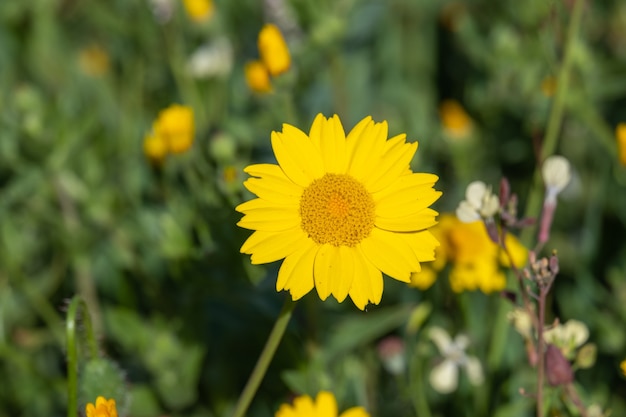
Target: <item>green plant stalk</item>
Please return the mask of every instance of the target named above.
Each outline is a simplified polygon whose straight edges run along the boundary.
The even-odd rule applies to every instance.
[[[68,395],[68,400],[67,417],[74,417],[78,415],[78,348],[77,325],[79,310],[82,306],[82,319],[85,332],[88,352],[90,358],[95,358],[98,354],[98,349],[88,308],[85,302],[78,296],[74,296],[68,308],[66,324],[67,354]]]
[[[240,396],[233,412],[232,417],[243,417],[245,414],[259,386],[265,375],[271,361],[284,334],[293,312],[296,303],[287,297],[280,313],[274,325],[263,350]]]
[[[426,378],[423,374],[423,368],[420,355],[416,353],[411,362],[411,367],[409,376],[410,380],[409,384],[414,394],[411,397],[416,417],[432,417],[432,414],[430,410],[425,390],[425,386],[424,382]],[[414,349],[417,353],[420,350]]]
[[[554,153],[556,149],[560,130],[562,122],[573,58],[573,52],[578,32],[581,25],[583,7],[585,2],[582,0],[576,0],[573,7],[572,16],[569,23],[566,40],[565,55],[557,76],[557,86],[554,101],[552,106],[544,139],[540,153],[538,162],[533,179],[533,186],[527,202],[525,213],[525,217],[533,217],[538,216],[541,208],[543,191],[541,171],[541,165],[546,158]],[[523,229],[521,236],[522,243],[529,248],[536,231],[536,226],[534,225]]]

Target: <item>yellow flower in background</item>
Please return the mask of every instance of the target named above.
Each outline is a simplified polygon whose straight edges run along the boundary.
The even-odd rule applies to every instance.
[[[184,6],[188,16],[192,20],[196,22],[204,22],[209,20],[213,16],[214,12],[214,4],[212,0],[183,0]]]
[[[620,368],[624,376],[626,376],[626,360],[623,360],[620,364]]]
[[[251,90],[260,93],[266,93],[272,90],[270,78],[268,71],[264,64],[260,61],[251,61],[246,64],[244,69],[246,81]]]
[[[547,76],[549,77],[544,78],[541,83],[541,90],[545,97],[552,97],[554,94],[556,90],[557,83],[555,77],[551,76]]]
[[[618,150],[619,160],[622,165],[626,166],[626,123],[619,123],[616,129],[616,137]]]
[[[368,302],[379,304],[383,291],[382,272],[399,281],[409,282],[411,273],[421,269],[420,263],[434,260],[434,249],[439,243],[427,229],[435,225],[436,212],[428,207],[442,195],[432,187],[439,177],[432,174],[412,172],[409,165],[417,149],[417,143],[407,143],[405,134],[388,139],[387,122],[375,123],[369,116],[362,120],[346,135],[338,116],[327,119],[320,114],[314,119],[309,135],[285,123],[282,132],[272,132],[271,141],[278,165],[262,164],[248,166],[244,171],[253,177],[244,182],[245,187],[259,197],[238,206],[236,210],[244,214],[238,226],[255,231],[242,246],[241,252],[251,255],[252,264],[262,264],[285,259],[279,271],[276,286],[277,291],[288,290],[295,301],[315,288],[322,301],[332,294],[340,303],[349,295],[357,308],[364,309]]]
[[[305,395],[297,397],[293,400],[293,405],[287,404],[283,404],[275,414],[275,417],[338,417],[338,408],[336,400],[332,393],[325,391],[320,391],[314,400],[309,396]],[[369,417],[369,415],[363,407],[352,407],[339,415],[339,417]]]
[[[161,162],[166,156],[168,152],[168,147],[167,143],[163,137],[152,134],[145,135],[143,146],[144,154],[150,159],[155,162]]]
[[[153,126],[154,135],[165,139],[168,147],[168,152],[176,154],[184,152],[190,148],[193,143],[194,135],[194,118],[193,111],[191,107],[174,104],[160,112],[158,117]]]
[[[281,32],[279,28],[272,24],[265,24],[260,32],[258,39],[258,47],[261,59],[269,72],[273,76],[281,74],[287,71],[290,67],[291,61],[289,50]]]
[[[446,213],[440,216],[438,225],[430,230],[442,244],[436,250],[436,260],[420,272],[412,274],[411,285],[421,289],[428,289],[434,282],[434,276],[445,267],[448,262],[452,265],[449,276],[450,284],[453,291],[457,292],[479,290],[485,293],[489,293],[502,290],[506,285],[506,279],[501,267],[509,265],[508,257],[489,237],[482,221],[463,223],[455,215]],[[526,262],[527,252],[514,236],[507,234],[505,242],[511,253],[516,266],[520,267]]]
[[[472,130],[472,120],[460,103],[455,100],[444,100],[439,107],[440,120],[445,132],[451,137],[457,139],[468,137]]]
[[[100,44],[92,44],[80,50],[78,60],[80,69],[86,74],[93,77],[101,76],[108,72],[110,65],[110,59],[106,50]]]
[[[86,407],[86,417],[117,417],[116,403],[114,399],[110,399],[108,400],[101,396],[98,396],[96,400],[95,405],[92,403],[88,403]]]

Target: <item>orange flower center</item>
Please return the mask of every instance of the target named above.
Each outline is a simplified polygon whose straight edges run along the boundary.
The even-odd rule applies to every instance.
[[[327,173],[322,177],[312,182],[304,191],[300,201],[301,227],[309,236],[312,240],[319,244],[330,244],[334,246],[345,246],[354,247],[369,235],[374,226],[375,220],[375,204],[372,197],[363,184],[348,175]]]

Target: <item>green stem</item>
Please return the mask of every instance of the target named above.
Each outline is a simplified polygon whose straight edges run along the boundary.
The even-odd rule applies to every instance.
[[[419,354],[415,354],[413,357],[409,378],[410,378],[410,385],[414,394],[411,396],[416,416],[419,417],[432,417],[428,402],[428,399],[426,395],[424,382],[426,378],[423,371],[422,360]],[[419,349],[415,349],[415,353],[419,351]]]
[[[525,216],[530,217],[536,217],[539,213],[541,207],[543,191],[541,171],[540,168],[544,160],[555,152],[562,122],[573,58],[573,52],[579,30],[581,24],[583,7],[585,2],[582,0],[576,0],[573,8],[572,15],[568,28],[566,42],[564,58],[557,76],[557,88],[548,123],[537,166],[533,180],[533,187],[526,206]],[[536,226],[531,226],[524,229],[521,235],[521,239],[525,246],[529,247],[536,230]]]
[[[262,352],[241,394],[235,407],[232,417],[243,417],[245,414],[261,382],[265,375],[271,361],[284,334],[293,312],[295,305],[291,298],[287,297],[278,318],[275,323]]]
[[[74,296],[68,308],[66,324],[67,352],[68,398],[68,406],[67,417],[75,417],[78,413],[78,351],[77,324],[79,317],[79,310],[82,306],[82,322],[85,332],[88,352],[90,360],[98,356],[98,349],[88,308],[85,302],[78,296]]]

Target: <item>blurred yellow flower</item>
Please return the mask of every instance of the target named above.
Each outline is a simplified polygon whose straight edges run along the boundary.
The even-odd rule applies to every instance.
[[[80,50],[78,60],[80,69],[87,75],[95,77],[101,76],[108,72],[110,65],[110,60],[107,52],[100,44],[92,44]]]
[[[214,4],[212,0],[183,0],[184,6],[188,16],[192,20],[196,22],[204,22],[209,20],[213,16],[214,12]]]
[[[544,78],[541,83],[541,90],[545,97],[552,97],[554,94],[556,90],[557,83],[555,77],[551,76],[547,76],[549,77]]]
[[[439,110],[440,120],[445,132],[451,137],[457,139],[461,139],[467,137],[471,132],[473,123],[470,117],[460,103],[454,100],[444,100],[440,105]]]
[[[110,399],[108,400],[101,396],[98,396],[96,400],[95,405],[92,403],[88,403],[86,407],[86,417],[117,417],[116,403],[114,399]]]
[[[258,47],[261,58],[267,69],[272,76],[275,76],[285,72],[290,68],[291,60],[289,50],[281,32],[279,28],[272,24],[265,24],[261,30],[258,37]]]
[[[184,152],[190,148],[193,143],[194,135],[194,117],[192,107],[174,104],[160,112],[158,117],[153,126],[153,131],[154,135],[164,138],[168,147],[168,152],[176,154]]]
[[[506,284],[506,278],[500,266],[509,266],[508,258],[498,246],[492,242],[482,221],[463,223],[455,215],[446,213],[440,216],[438,224],[430,230],[441,244],[436,250],[435,262],[430,264],[420,272],[411,274],[411,285],[421,289],[428,289],[434,281],[433,275],[442,270],[448,262],[452,265],[449,276],[450,284],[453,291],[457,292],[479,290],[485,293],[490,293],[504,289]],[[512,254],[515,265],[519,267],[525,263],[527,255],[526,249],[511,235],[506,235],[506,244]]]
[[[369,116],[362,120],[346,135],[337,115],[327,119],[321,113],[314,119],[309,135],[285,123],[282,132],[272,132],[271,143],[279,165],[263,164],[248,166],[244,171],[253,177],[244,182],[245,187],[259,197],[238,206],[236,210],[244,214],[238,226],[255,231],[242,246],[241,253],[250,254],[253,265],[284,260],[278,274],[276,291],[288,290],[295,301],[315,288],[322,301],[332,294],[340,303],[349,295],[357,308],[364,309],[368,302],[379,304],[383,291],[382,272],[397,280],[409,283],[412,272],[421,270],[420,263],[434,260],[434,249],[439,243],[427,229],[435,225],[436,212],[428,207],[442,195],[432,187],[439,177],[432,174],[411,172],[409,165],[417,149],[417,143],[407,143],[405,134],[388,139],[387,122],[375,123]]]
[[[246,64],[244,70],[247,84],[252,91],[260,93],[266,93],[272,90],[270,78],[268,71],[264,64],[260,61],[251,61]]]
[[[155,162],[161,162],[166,156],[168,152],[168,147],[167,143],[163,137],[152,134],[145,135],[143,146],[144,154],[150,159]]]
[[[305,395],[297,397],[293,400],[293,405],[287,404],[282,404],[279,409],[275,414],[275,417],[338,417],[338,408],[336,400],[332,393],[325,391],[320,391],[314,401],[310,396]],[[369,417],[369,415],[363,407],[352,407],[339,415],[339,417]]]
[[[619,123],[616,129],[616,135],[618,151],[620,163],[626,167],[626,123]]]
[[[625,377],[626,375],[626,360],[624,360],[620,363],[620,367],[622,372]]]

